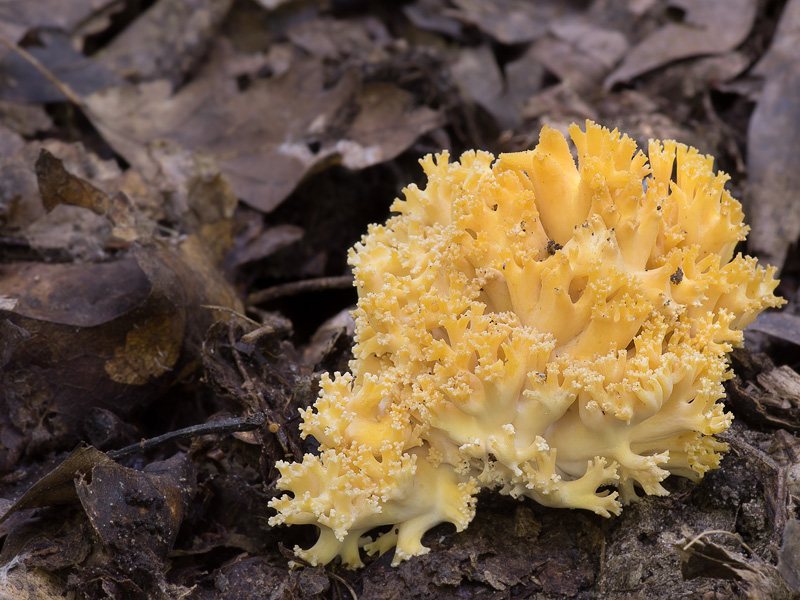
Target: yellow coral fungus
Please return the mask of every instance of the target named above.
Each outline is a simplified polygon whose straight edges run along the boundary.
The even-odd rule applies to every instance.
[[[352,373],[323,378],[318,403],[303,413],[302,433],[320,441],[320,456],[306,455],[300,464],[279,463],[281,489],[292,492],[274,500],[272,524],[315,524],[322,533],[313,548],[294,552],[315,565],[340,557],[349,567],[361,566],[360,546],[373,553],[396,548],[393,564],[427,551],[420,537],[442,521],[464,529],[473,517],[476,491],[485,486],[515,497],[527,496],[546,506],[588,509],[606,517],[636,498],[636,487],[647,494],[666,495],[661,482],[671,473],[697,480],[717,466],[726,445],[711,437],[729,427],[731,416],[718,401],[724,394],[721,382],[730,376],[725,355],[742,341],[742,329],[767,307],[779,306],[773,269],[761,269],[754,259],[732,254],[747,232],[740,204],[723,188],[728,176],[712,172],[712,158],[674,141],[650,141],[648,159],[630,138],[587,121],[585,132],[574,124],[569,130],[577,151],[577,167],[563,134],[545,126],[535,150],[494,156],[484,152],[468,152],[451,164],[447,152],[420,161],[429,179],[425,190],[410,186],[385,225],[374,225],[350,254],[359,294]],[[377,526],[392,526],[373,541],[366,534]]]

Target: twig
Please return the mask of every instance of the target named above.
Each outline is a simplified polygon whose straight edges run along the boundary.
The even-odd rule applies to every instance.
[[[204,304],[200,306],[203,308],[223,312],[227,312],[257,327],[262,327],[262,324],[239,312],[232,308],[224,306],[218,305],[214,305]]]
[[[314,565],[304,559],[297,556],[280,542],[279,542],[278,547],[281,554],[290,560],[290,568],[294,568],[294,566],[301,566],[309,568],[313,568]],[[349,591],[352,596],[353,600],[359,600],[357,595],[353,588],[349,585],[347,581],[327,568],[324,571],[326,575],[333,578],[343,584]]]
[[[114,451],[108,452],[108,456],[113,459],[118,459],[148,450],[171,441],[197,437],[210,434],[222,434],[255,430],[263,426],[266,421],[264,413],[257,413],[246,417],[234,418],[203,424],[188,427],[161,435]]]
[[[353,588],[349,585],[347,581],[340,576],[330,571],[326,570],[326,574],[330,577],[332,577],[338,581],[346,587],[352,596],[353,600],[359,600],[357,595]]]
[[[247,305],[260,304],[278,298],[314,291],[321,291],[329,289],[346,289],[352,287],[353,283],[353,279],[352,275],[345,275],[343,276],[323,277],[292,282],[278,285],[250,294],[247,298]]]
[[[702,538],[711,534],[724,534],[734,538],[743,547],[749,552],[752,557],[757,557],[754,551],[742,540],[740,536],[732,532],[725,530],[706,530],[696,536],[682,548],[686,550]]]
[[[22,57],[28,62],[59,90],[68,100],[80,108],[85,111],[86,107],[81,97],[71,90],[69,86],[61,81],[46,67],[41,62],[28,52],[17,44],[0,35],[0,42],[12,51]]]

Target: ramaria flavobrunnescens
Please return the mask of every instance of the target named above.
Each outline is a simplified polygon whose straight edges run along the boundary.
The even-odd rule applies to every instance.
[[[301,463],[280,462],[278,488],[291,492],[270,502],[278,512],[270,524],[314,524],[321,532],[315,546],[295,553],[312,564],[324,564],[339,556],[348,567],[361,567],[360,546],[372,555],[396,548],[393,564],[427,551],[420,539],[433,526],[448,521],[463,531],[475,514],[475,495],[483,486],[549,506],[586,509],[607,517],[637,497],[637,488],[649,495],[667,494],[661,483],[670,473],[698,480],[717,466],[727,446],[712,437],[728,428],[732,417],[724,411],[722,381],[730,377],[726,355],[743,340],[742,329],[767,307],[779,306],[773,269],[759,268],[755,259],[732,253],[747,232],[740,204],[723,188],[728,176],[711,171],[713,159],[675,141],[650,141],[647,157],[630,138],[587,121],[585,132],[573,124],[569,130],[577,152],[577,167],[563,134],[545,126],[535,150],[499,155],[470,151],[453,163],[446,152],[420,161],[428,178],[426,189],[410,186],[391,208],[397,213],[383,225],[374,225],[350,253],[359,296],[351,373],[323,377],[318,402],[303,413],[302,434],[320,441],[319,456],[307,454]],[[393,527],[373,541],[366,533],[386,524]]]

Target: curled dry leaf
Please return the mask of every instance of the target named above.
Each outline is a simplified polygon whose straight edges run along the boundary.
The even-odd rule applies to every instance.
[[[92,186],[111,196],[127,187],[118,165],[113,161],[105,161],[88,152],[79,144],[68,144],[52,140],[42,143],[25,143],[20,140],[19,146],[0,156],[0,233],[4,239],[15,239],[20,246],[24,245],[51,260],[80,260],[105,259],[105,249],[112,239],[111,225],[104,216],[69,203],[60,203],[56,198],[55,187],[50,188],[48,201],[49,213],[44,207],[34,166],[44,149],[65,163],[56,170],[56,162],[51,161],[52,171],[46,170],[53,178],[60,172],[59,180],[78,187],[82,185],[64,174],[65,170],[79,179],[86,180],[91,172]],[[104,202],[94,192],[85,198],[85,204],[99,206]],[[74,201],[79,201],[81,195],[76,188],[71,194]]]
[[[107,196],[88,182],[69,173],[64,167],[63,162],[43,147],[35,166],[35,170],[39,185],[43,207],[48,213],[61,204],[86,208],[99,215],[105,215],[109,208],[109,201]]]

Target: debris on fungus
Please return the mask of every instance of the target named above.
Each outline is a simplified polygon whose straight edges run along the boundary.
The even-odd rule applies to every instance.
[[[476,492],[484,486],[553,507],[582,508],[607,517],[637,498],[637,488],[646,494],[666,495],[661,483],[670,473],[698,480],[718,463],[727,446],[712,436],[729,428],[732,416],[724,411],[722,381],[730,377],[726,355],[743,340],[742,329],[767,307],[777,307],[775,270],[733,251],[747,233],[740,204],[723,188],[728,176],[712,171],[713,158],[674,141],[650,141],[647,157],[629,137],[587,121],[585,132],[573,124],[569,130],[577,151],[577,167],[563,134],[545,126],[535,150],[501,155],[470,151],[451,163],[447,152],[420,161],[429,180],[424,190],[411,185],[391,208],[397,213],[383,225],[374,225],[350,253],[359,296],[351,373],[323,377],[319,401],[303,413],[302,433],[320,441],[320,455],[307,454],[301,463],[280,462],[278,488],[291,492],[273,500],[272,524],[314,524],[321,534],[312,549],[294,548],[297,555],[316,565],[338,557],[349,567],[362,566],[360,547],[372,554],[395,549],[394,564],[427,551],[420,540],[426,531],[444,521],[463,531],[474,517]],[[373,541],[367,533],[379,526],[392,526]]]

